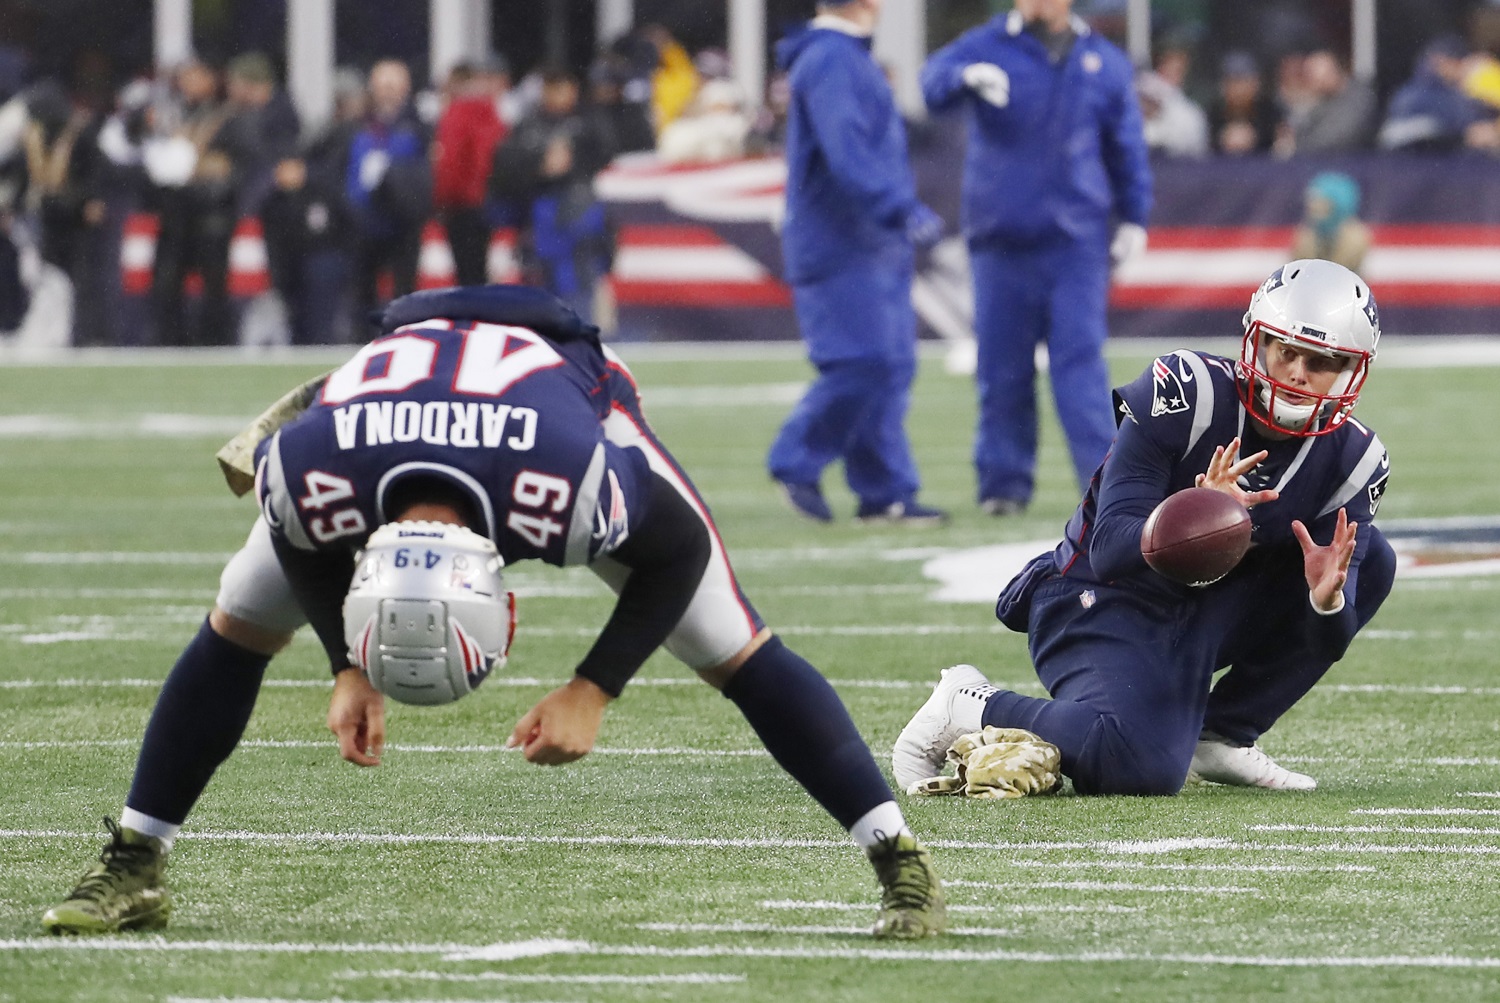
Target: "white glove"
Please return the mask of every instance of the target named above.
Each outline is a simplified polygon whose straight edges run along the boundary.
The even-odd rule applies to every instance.
[[[1001,67],[991,63],[973,63],[964,67],[961,74],[964,85],[975,92],[981,99],[998,108],[1003,108],[1008,105],[1010,97],[1010,83],[1008,75]]]
[[[1109,252],[1112,264],[1118,266],[1136,257],[1145,251],[1148,239],[1146,229],[1140,225],[1126,222],[1119,225],[1110,245]]]

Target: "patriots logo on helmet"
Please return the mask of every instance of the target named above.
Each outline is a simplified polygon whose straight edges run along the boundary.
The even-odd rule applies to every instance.
[[[1276,269],[1263,283],[1259,290],[1262,295],[1267,294],[1285,284],[1284,272],[1286,268],[1282,267]]]
[[[1378,309],[1372,296],[1366,296],[1362,307],[1365,315],[1374,329],[1378,332],[1380,328],[1378,313]]]

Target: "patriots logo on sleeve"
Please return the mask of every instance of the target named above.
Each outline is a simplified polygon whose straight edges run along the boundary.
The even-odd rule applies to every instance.
[[[1182,384],[1177,373],[1162,359],[1158,358],[1152,363],[1153,394],[1150,416],[1155,417],[1187,411],[1189,406]]]
[[[1369,502],[1370,517],[1374,517],[1386,491],[1389,479],[1389,473],[1386,474],[1368,486],[1367,491]]]
[[[612,552],[625,542],[629,535],[629,515],[623,490],[616,472],[612,469],[607,472],[608,499],[601,497],[595,508],[595,526],[593,534],[595,556],[601,556]]]

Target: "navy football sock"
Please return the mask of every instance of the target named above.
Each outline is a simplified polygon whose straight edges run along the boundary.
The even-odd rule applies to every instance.
[[[185,649],[166,679],[146,730],[127,802],[128,807],[161,821],[181,825],[216,769],[235,749],[252,713],[269,656],[250,651],[216,634],[206,621]]]
[[[722,691],[736,704],[778,764],[807,790],[846,830],[873,808],[894,799],[888,784],[834,689],[812,665],[773,636],[741,666]]]

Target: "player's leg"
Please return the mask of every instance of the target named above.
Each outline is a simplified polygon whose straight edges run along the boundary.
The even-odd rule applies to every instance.
[[[979,501],[997,512],[1016,511],[1028,505],[1033,491],[1037,441],[1037,408],[1035,386],[1035,351],[1043,323],[1045,303],[1038,291],[1039,273],[1031,255],[991,244],[970,247],[975,303],[975,326],[978,350],[976,376],[979,410],[974,449]]]
[[[1052,259],[1051,321],[1048,339],[1049,371],[1057,413],[1067,440],[1080,491],[1086,491],[1091,478],[1110,447],[1115,429],[1109,371],[1102,352],[1107,335],[1106,315],[1110,268],[1104,240],[1076,241],[1057,251]]]
[[[185,819],[219,765],[233,752],[252,713],[265,668],[274,654],[304,620],[277,561],[264,522],[258,519],[243,549],[226,565],[216,606],[169,672],[149,721],[119,827],[107,821],[112,836],[97,866],[88,872],[65,901],[47,911],[42,926],[53,933],[88,933],[164,925],[170,912],[170,897],[161,879],[164,859]]]
[[[718,532],[704,502],[667,451],[638,417],[621,410],[604,423],[610,440],[644,449],[654,471],[672,484],[705,524],[712,544],[710,560],[689,608],[664,646],[734,702],[775,760],[823,806],[870,856],[889,894],[876,931],[881,936],[912,937],[939,931],[944,923],[941,890],[925,852],[912,836],[884,778],[837,693],[813,666],[773,636],[739,587]],[[616,592],[622,587],[629,570],[607,558],[590,565]]]
[[[1288,644],[1287,639],[1298,635],[1300,622],[1316,615],[1309,605],[1300,563],[1292,560],[1275,580],[1263,580],[1256,590],[1257,599],[1220,656],[1220,663],[1232,666],[1218,681],[1209,697],[1204,729],[1235,747],[1253,749],[1255,742],[1320,680],[1335,660]],[[1388,595],[1393,583],[1397,558],[1387,539],[1373,526],[1360,526],[1360,532],[1369,536],[1354,579],[1353,607],[1360,630],[1369,623]],[[1267,623],[1284,624],[1284,629],[1267,632]]]
[[[1041,583],[1034,593],[1030,625],[1031,651],[1039,678],[1053,696],[1044,700],[995,687],[972,665],[946,669],[937,690],[899,736],[893,758],[898,783],[904,786],[940,773],[947,747],[960,736],[987,726],[1024,729],[1059,747],[1063,771],[1081,794],[1174,794],[1182,787],[1200,728],[1210,674],[1207,668],[1211,651],[1182,628],[1184,622],[1156,620],[1126,595],[1074,579],[1054,578]]]

